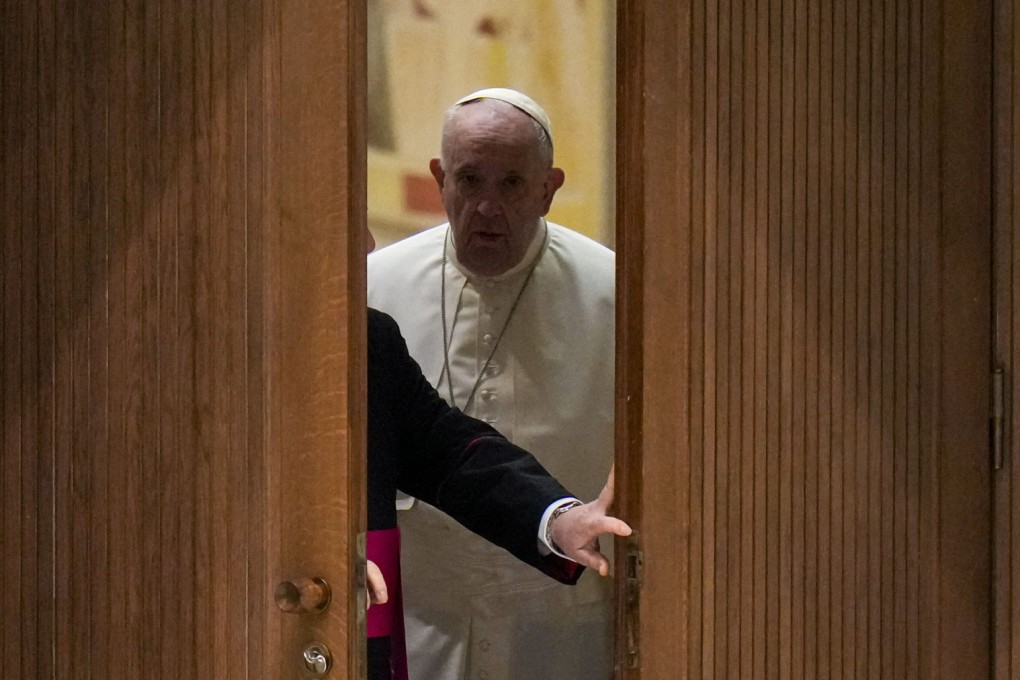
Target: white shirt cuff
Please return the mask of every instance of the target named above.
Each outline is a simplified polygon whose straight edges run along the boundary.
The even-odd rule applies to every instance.
[[[571,559],[553,546],[546,539],[548,523],[554,511],[563,506],[575,503],[582,503],[574,497],[566,497],[553,502],[546,508],[541,519],[538,531],[538,546],[539,552],[543,557],[553,553],[565,559]]]

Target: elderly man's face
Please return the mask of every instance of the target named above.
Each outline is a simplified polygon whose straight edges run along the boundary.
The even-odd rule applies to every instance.
[[[438,158],[431,161],[430,168],[440,187],[443,203],[452,227],[458,260],[475,274],[486,276],[500,275],[520,262],[564,178],[562,170],[547,167],[542,161],[533,121],[524,113],[501,102],[482,101],[463,106],[456,114],[447,139],[445,167]]]

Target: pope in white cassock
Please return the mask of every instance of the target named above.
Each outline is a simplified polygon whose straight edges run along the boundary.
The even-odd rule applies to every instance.
[[[614,254],[585,236],[544,220],[556,192],[564,182],[564,171],[554,167],[551,131],[547,115],[533,100],[512,89],[481,90],[460,100],[448,111],[443,127],[441,155],[429,163],[450,221],[374,253],[368,258],[368,305],[394,316],[406,336],[409,350],[442,396],[463,411],[491,424],[509,439],[533,453],[553,475],[580,497],[596,497],[612,463],[614,383]],[[560,585],[466,530],[427,504],[409,499],[398,514],[402,546],[403,592],[410,678],[422,680],[612,678],[612,580],[585,573],[575,587]]]

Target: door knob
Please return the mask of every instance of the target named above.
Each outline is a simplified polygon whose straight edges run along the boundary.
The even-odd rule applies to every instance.
[[[277,605],[283,612],[299,614],[308,613],[321,613],[327,609],[331,600],[331,589],[325,580],[317,577],[313,578],[300,577],[293,580],[282,581],[276,588],[274,596]]]

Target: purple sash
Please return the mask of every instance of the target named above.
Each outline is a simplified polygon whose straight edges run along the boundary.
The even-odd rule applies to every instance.
[[[366,537],[366,557],[378,566],[385,580],[389,597],[386,604],[372,604],[367,613],[367,634],[368,638],[389,636],[391,640],[391,662],[394,680],[408,680],[403,615],[400,572],[400,536],[398,526],[391,529],[368,531]]]

